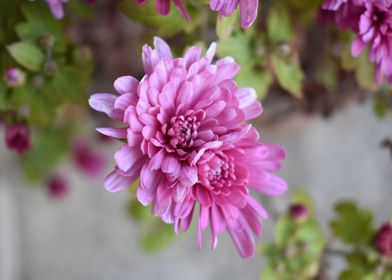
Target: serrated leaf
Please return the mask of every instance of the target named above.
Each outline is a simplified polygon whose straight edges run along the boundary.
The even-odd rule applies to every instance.
[[[272,63],[274,68],[274,72],[280,85],[286,90],[294,96],[298,98],[302,97],[302,83],[304,76],[303,72],[299,64],[294,62],[289,62],[284,58],[280,57],[274,54],[272,58]]]
[[[331,228],[335,235],[339,238],[344,242],[348,244],[367,244],[371,241],[374,231],[372,224],[373,219],[373,215],[371,211],[364,209],[359,208],[355,203],[346,201],[345,202],[341,202],[335,205],[336,217],[332,220],[331,224]]]
[[[34,71],[38,71],[41,67],[45,57],[42,51],[36,45],[29,41],[21,41],[8,46],[7,49],[11,56],[21,65],[30,70]]]

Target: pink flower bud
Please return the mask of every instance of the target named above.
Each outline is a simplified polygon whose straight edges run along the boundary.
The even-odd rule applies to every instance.
[[[375,246],[380,253],[385,256],[392,259],[392,224],[389,222],[387,222],[379,229],[376,235],[375,242]]]
[[[289,215],[294,221],[303,222],[307,220],[309,215],[308,210],[306,206],[302,204],[295,204],[291,206],[289,211]]]
[[[69,190],[69,186],[67,181],[64,177],[58,176],[53,176],[49,181],[47,187],[47,192],[50,198],[56,199],[60,199],[64,197],[64,196]]]
[[[9,149],[21,154],[27,151],[31,148],[31,144],[30,133],[29,128],[23,124],[14,124],[6,128],[5,139],[6,144]]]

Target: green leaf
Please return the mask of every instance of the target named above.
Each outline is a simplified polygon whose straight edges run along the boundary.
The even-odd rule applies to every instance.
[[[250,39],[245,33],[241,32],[231,36],[218,44],[217,53],[219,57],[224,57],[228,56],[233,57],[236,61],[238,63],[242,66],[249,69],[253,66],[255,62],[252,56],[252,52],[250,48]]]
[[[142,238],[142,245],[145,250],[151,252],[155,252],[163,248],[169,244],[171,240],[175,237],[174,231],[172,225],[165,224],[161,221],[155,218],[155,223],[152,224]]]
[[[277,222],[275,226],[275,235],[274,233],[276,243],[280,246],[281,246],[288,243],[289,241],[293,236],[292,234],[295,227],[291,220],[289,218],[285,217],[280,217]]]
[[[302,97],[302,83],[304,75],[300,66],[298,62],[289,62],[285,59],[276,55],[272,55],[272,63],[274,68],[274,72],[277,78],[280,85],[286,90],[294,96],[298,98]]]
[[[356,204],[352,202],[345,201],[345,202],[336,203],[335,207],[336,217],[332,221],[330,225],[332,230],[334,234],[344,242],[348,244],[367,244],[371,242],[374,231],[372,224],[373,218],[372,212],[366,209],[358,208]]]
[[[292,26],[290,22],[290,18],[288,14],[286,9],[272,9],[269,13],[267,19],[267,31],[269,39],[274,42],[278,42],[289,41],[292,37],[293,32],[292,30]]]
[[[247,67],[242,67],[236,78],[237,81],[240,87],[250,87],[255,89],[259,98],[262,99],[266,96],[270,87],[273,83],[273,76],[270,72],[265,69],[264,71],[258,71],[251,69]]]
[[[358,64],[355,73],[356,79],[360,87],[364,89],[371,90],[375,90],[379,87],[378,86],[375,81],[375,72],[373,64],[370,63],[368,56],[368,52],[363,52],[361,56],[358,59]]]
[[[382,98],[381,96],[377,95],[374,99],[374,110],[376,114],[379,118],[385,118],[388,112],[388,108],[389,109],[387,101]]]
[[[13,58],[20,64],[30,70],[34,71],[38,71],[41,67],[45,57],[42,51],[36,45],[29,41],[22,41],[10,45],[7,47],[8,51]]]

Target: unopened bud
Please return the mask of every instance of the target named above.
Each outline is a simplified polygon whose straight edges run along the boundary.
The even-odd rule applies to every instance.
[[[52,61],[48,61],[44,66],[44,71],[47,75],[52,76],[57,72],[58,68],[57,63],[55,61],[51,60]]]
[[[306,206],[302,204],[295,204],[291,206],[289,212],[289,216],[295,221],[299,222],[303,222],[307,220],[309,215],[308,210]]]
[[[375,242],[375,246],[378,251],[383,255],[391,259],[392,259],[392,224],[389,222],[387,222],[379,229],[376,235]]]

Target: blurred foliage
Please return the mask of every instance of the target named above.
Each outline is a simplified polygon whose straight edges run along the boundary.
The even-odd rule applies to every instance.
[[[17,0],[3,0],[0,7],[0,44],[5,47],[0,53],[0,70],[3,74],[7,69],[14,68],[18,69],[23,73],[25,80],[16,86],[8,86],[5,80],[0,79],[0,116],[3,122],[7,125],[17,122],[23,122],[31,128],[32,134],[32,150],[21,157],[21,165],[27,178],[33,182],[40,182],[45,181],[62,159],[69,153],[71,142],[77,132],[76,125],[80,116],[81,108],[86,107],[88,94],[88,87],[91,81],[94,66],[92,53],[90,49],[84,46],[79,46],[70,39],[67,33],[67,22],[56,20],[50,12],[46,3],[42,1],[33,2]],[[72,10],[83,11],[84,1],[72,3]]]
[[[302,205],[308,209],[309,216],[305,219],[296,219],[286,213],[279,217],[275,225],[274,240],[270,243],[263,243],[260,247],[261,254],[268,260],[262,272],[261,280],[276,279],[282,280],[289,279],[329,279],[325,269],[328,264],[328,259],[335,256],[343,257],[346,261],[346,266],[339,276],[339,280],[361,280],[392,279],[392,260],[381,255],[374,246],[374,240],[377,232],[372,223],[373,217],[371,210],[358,207],[353,201],[342,201],[335,204],[335,216],[330,223],[332,236],[327,239],[327,235],[322,231],[316,221],[315,203],[309,194],[305,190],[297,189],[293,192],[291,201],[292,205]],[[335,239],[339,240],[345,245],[351,245],[340,249],[333,248],[332,244],[336,244]]]

